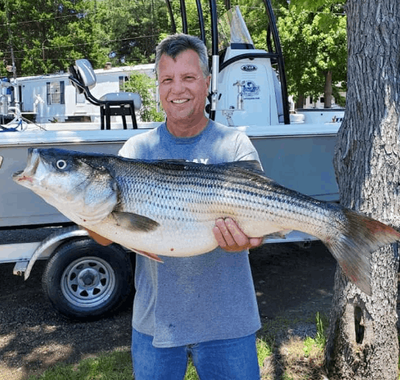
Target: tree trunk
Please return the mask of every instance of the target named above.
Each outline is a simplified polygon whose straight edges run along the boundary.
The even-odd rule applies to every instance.
[[[297,99],[295,107],[296,109],[300,109],[304,108],[304,95],[300,93],[299,92]]]
[[[358,210],[392,226],[400,227],[399,199],[400,187],[399,161],[400,75],[400,2],[391,0],[347,0],[348,61],[348,91],[345,117],[339,132],[334,161],[341,201],[345,206]],[[326,355],[326,363],[330,379],[353,380],[394,380],[398,378],[398,355],[399,351],[396,326],[397,318],[396,308],[398,279],[397,245],[385,247],[372,255],[373,280],[371,298],[345,279],[340,269],[336,270],[334,295]]]
[[[332,71],[327,71],[325,75],[325,79],[324,98],[324,108],[331,108],[332,104]]]

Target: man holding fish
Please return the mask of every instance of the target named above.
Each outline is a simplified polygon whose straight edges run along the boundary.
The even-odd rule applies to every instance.
[[[137,290],[133,309],[132,356],[136,380],[184,379],[188,356],[192,358],[201,379],[259,379],[259,373],[255,344],[255,333],[260,327],[260,323],[247,249],[261,244],[262,239],[253,237],[296,230],[315,236],[327,246],[347,277],[365,293],[371,296],[371,254],[380,247],[400,240],[400,232],[378,221],[337,204],[320,201],[282,186],[265,176],[260,169],[257,153],[246,135],[207,119],[203,112],[209,83],[206,48],[200,40],[186,35],[174,35],[163,41],[156,50],[156,68],[159,80],[160,97],[167,116],[166,122],[157,128],[128,140],[120,151],[120,156],[67,151],[59,149],[29,148],[27,168],[12,175],[15,182],[32,190],[74,222],[96,233],[91,235],[104,245],[113,241],[140,254],[136,259],[135,285]]]
[[[188,357],[190,355],[201,379],[254,380],[260,378],[256,351],[255,332],[261,327],[248,256],[248,249],[260,245],[263,238],[249,238],[240,229],[233,219],[217,219],[213,231],[220,247],[205,255],[181,258],[163,257],[163,264],[159,264],[141,255],[137,255],[135,280],[136,290],[133,314],[132,355],[135,380],[184,379]],[[181,159],[208,164],[246,160],[259,160],[257,152],[246,135],[210,120],[203,114],[210,81],[207,50],[200,38],[179,34],[168,37],[158,45],[156,53],[156,71],[159,83],[160,98],[166,115],[166,122],[156,129],[129,139],[118,153],[123,157],[140,159]],[[92,234],[99,243],[107,244],[111,242]]]

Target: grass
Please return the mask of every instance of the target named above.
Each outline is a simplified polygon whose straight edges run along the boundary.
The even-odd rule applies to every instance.
[[[126,380],[132,378],[132,367],[130,351],[121,351],[101,355],[97,357],[85,359],[76,365],[59,364],[49,369],[39,376],[32,376],[27,380]],[[257,339],[257,349],[260,368],[266,358],[272,354],[272,350],[265,340]],[[193,363],[190,360],[188,367],[185,380],[199,380]]]
[[[326,343],[326,330],[328,326],[328,322],[327,318],[319,313],[316,313],[316,324],[317,332],[314,338],[310,337],[303,339],[296,337],[290,339],[286,342],[282,343],[278,350],[281,358],[281,362],[283,366],[283,372],[281,376],[281,380],[298,380],[302,379],[313,380],[321,380],[325,374],[324,371],[324,350]]]
[[[325,333],[327,324],[326,318],[317,313],[316,320],[317,334],[313,337],[308,337],[304,339],[292,338],[277,344],[275,338],[279,328],[278,323],[272,326],[268,332],[257,339],[257,351],[259,363],[263,380],[298,380],[302,379],[313,380],[321,380],[323,372],[323,352],[326,342],[326,337]],[[26,380],[123,380],[132,379],[132,369],[130,351],[117,351],[82,360],[79,364],[59,364],[45,371],[41,376],[31,376]],[[192,362],[189,362],[185,380],[199,380]],[[279,324],[284,329],[289,325],[289,321],[282,319]]]
[[[109,354],[105,354],[92,358],[84,359],[77,365],[72,365],[59,364],[49,369],[39,376],[32,376],[27,379],[30,380],[112,380],[126,380],[132,377],[132,369],[130,351],[116,351]]]
[[[261,336],[257,340],[257,353],[262,376],[262,380],[322,380],[325,374],[323,369],[324,353],[326,342],[326,331],[328,324],[327,318],[323,315],[316,313],[315,323],[317,331],[314,337],[307,337],[303,339],[296,337],[277,341],[279,326],[287,331],[288,327],[293,324],[284,318],[268,323],[266,328],[261,332]],[[130,351],[126,350],[103,354],[92,358],[85,359],[74,365],[59,364],[49,369],[39,376],[30,376],[27,380],[125,380],[132,379],[132,369]],[[199,380],[193,363],[189,361],[187,372],[184,380]]]

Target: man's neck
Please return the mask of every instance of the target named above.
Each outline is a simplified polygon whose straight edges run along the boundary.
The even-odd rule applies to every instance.
[[[177,137],[192,137],[197,135],[203,131],[206,127],[208,123],[209,119],[204,116],[196,122],[172,122],[168,118],[166,122],[168,131],[172,134]]]

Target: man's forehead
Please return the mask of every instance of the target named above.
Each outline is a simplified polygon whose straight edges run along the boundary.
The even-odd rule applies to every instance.
[[[171,67],[171,62],[172,60],[175,64],[176,63],[182,58],[186,58],[187,61],[192,61],[193,65],[187,66],[188,70],[193,70],[194,66],[198,66],[196,68],[200,68],[200,59],[197,53],[193,50],[186,50],[182,52],[181,52],[175,56],[171,56],[165,53],[164,52],[160,58],[159,64],[159,68],[163,67],[163,69],[167,69]],[[189,56],[186,54],[184,54],[188,52],[192,52],[195,53]]]

